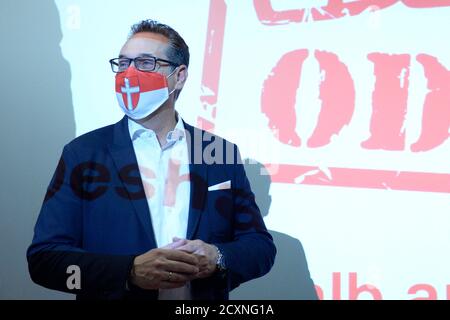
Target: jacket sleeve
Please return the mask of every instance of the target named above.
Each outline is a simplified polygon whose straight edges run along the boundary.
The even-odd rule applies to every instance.
[[[131,269],[134,258],[132,255],[109,255],[89,253],[82,249],[83,233],[83,200],[77,196],[73,190],[76,177],[70,177],[78,161],[75,154],[71,149],[70,144],[65,146],[56,170],[50,183],[35,226],[33,240],[27,251],[27,257],[30,276],[34,282],[47,288],[71,293],[97,296],[102,296],[106,298],[119,298],[124,294],[127,279]],[[77,269],[79,273],[79,286],[69,285],[76,282],[72,276],[76,276]]]
[[[272,236],[268,232],[252,191],[247,177],[244,168],[238,148],[235,145],[235,157],[233,158],[238,160],[233,164],[234,168],[234,188],[232,181],[233,195],[233,216],[234,238],[232,242],[216,244],[223,254],[226,262],[227,271],[224,277],[227,281],[228,290],[232,290],[242,283],[262,276],[269,272],[274,263],[276,252],[276,248],[273,242]]]

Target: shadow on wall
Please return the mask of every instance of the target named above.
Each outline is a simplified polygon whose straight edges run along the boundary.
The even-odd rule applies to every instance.
[[[290,236],[273,230],[269,230],[274,240],[277,250],[277,256],[273,267],[269,273],[262,277],[243,284],[230,293],[230,299],[249,299],[262,300],[266,299],[273,300],[283,299],[288,300],[296,299],[301,300],[317,300],[318,298],[313,282],[311,278],[304,250],[300,241]],[[263,216],[267,216],[271,203],[271,197],[269,194],[271,179],[264,166],[252,159],[246,159],[244,166],[258,205]]]
[[[26,250],[32,239],[34,225],[48,185],[55,169],[64,145],[75,137],[75,126],[70,85],[71,77],[69,63],[63,58],[60,46],[62,35],[59,13],[53,0],[3,0],[0,5],[0,27],[2,48],[0,52],[1,70],[0,86],[2,111],[0,130],[2,155],[1,163],[0,224],[0,299],[52,299],[72,298],[72,296],[44,289],[34,284],[29,277],[26,259]]]

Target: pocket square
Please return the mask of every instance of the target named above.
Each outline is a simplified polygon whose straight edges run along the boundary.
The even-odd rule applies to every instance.
[[[230,189],[231,187],[231,180],[230,180],[217,184],[213,185],[208,187],[208,191],[213,191],[217,190]]]

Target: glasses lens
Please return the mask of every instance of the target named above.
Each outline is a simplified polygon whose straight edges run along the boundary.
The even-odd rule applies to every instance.
[[[129,67],[130,63],[130,59],[126,58],[118,58],[117,61],[117,72],[122,72],[126,70]]]
[[[155,58],[136,58],[135,60],[135,64],[136,68],[142,71],[153,71],[155,67]]]
[[[118,64],[117,59],[112,59],[108,62],[110,62],[111,66],[113,72],[118,72]]]

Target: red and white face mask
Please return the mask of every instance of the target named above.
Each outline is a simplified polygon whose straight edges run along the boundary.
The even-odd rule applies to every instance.
[[[167,79],[175,72],[176,68],[167,78],[163,75],[156,72],[146,72],[138,70],[134,66],[130,66],[126,71],[116,74],[116,79],[115,90],[119,105],[126,115],[131,118],[137,120],[145,118],[157,110],[169,97],[175,90],[169,93]]]

